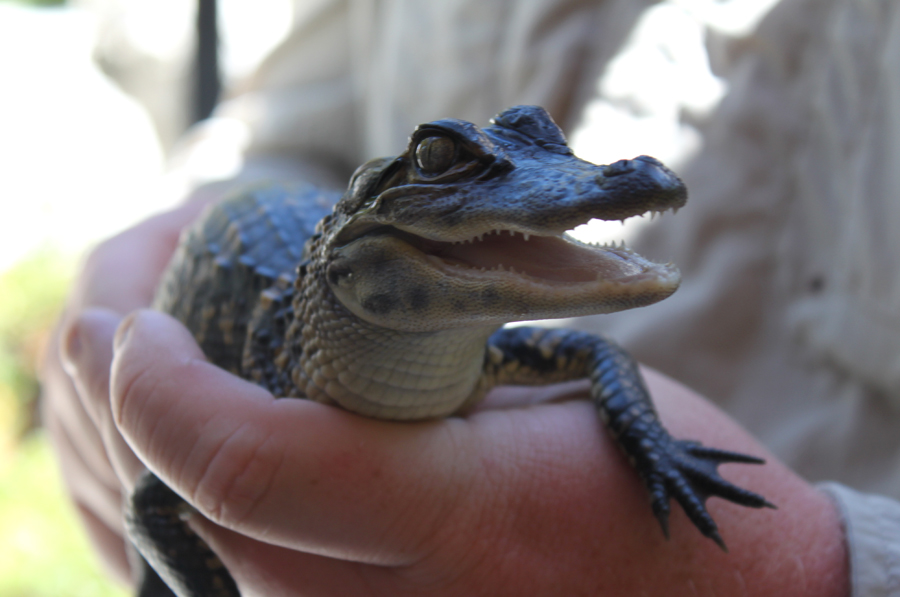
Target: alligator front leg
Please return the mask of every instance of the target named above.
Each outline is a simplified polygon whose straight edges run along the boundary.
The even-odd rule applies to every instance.
[[[705,507],[706,500],[713,495],[750,508],[775,507],[762,496],[727,482],[717,472],[718,465],[727,462],[762,464],[762,459],[742,454],[705,447],[698,442],[673,438],[661,424],[637,364],[621,347],[601,337],[571,330],[518,327],[499,330],[489,339],[485,375],[493,384],[537,385],[587,377],[591,378],[591,399],[616,442],[625,453],[650,493],[653,511],[667,539],[670,497],[678,502],[701,533],[726,550],[716,524]]]

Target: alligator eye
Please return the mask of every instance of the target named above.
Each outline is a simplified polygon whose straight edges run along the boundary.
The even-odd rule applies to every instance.
[[[454,163],[456,155],[456,144],[450,139],[443,136],[433,136],[422,139],[418,144],[415,151],[417,165],[422,172],[427,175],[437,175],[442,173],[449,169]]]

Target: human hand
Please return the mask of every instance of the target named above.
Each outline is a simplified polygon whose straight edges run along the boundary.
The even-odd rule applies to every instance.
[[[113,369],[111,413],[132,448],[151,469],[199,510],[192,523],[232,572],[245,595],[444,595],[595,595],[599,594],[846,595],[846,563],[839,521],[830,502],[778,462],[727,417],[683,387],[648,371],[648,381],[662,418],[674,436],[696,438],[710,445],[768,457],[766,467],[721,466],[729,480],[763,494],[780,507],[777,511],[754,511],[713,499],[709,505],[732,552],[726,555],[696,531],[677,507],[671,518],[672,541],[665,541],[651,513],[643,487],[600,426],[593,408],[585,401],[476,412],[469,417],[414,424],[374,421],[305,400],[275,400],[265,391],[207,363],[188,332],[174,320],[160,313],[140,312],[128,318],[119,332]],[[82,318],[83,355],[110,345],[112,317],[95,311]],[[83,386],[94,385],[91,361],[75,356],[73,366]],[[137,469],[122,467],[126,484],[133,483]]]
[[[111,572],[123,582],[131,582],[123,537],[121,478],[129,477],[143,468],[121,437],[110,415],[108,377],[112,354],[111,335],[122,315],[150,304],[161,273],[175,248],[181,229],[193,220],[206,205],[220,196],[221,188],[207,187],[195,194],[190,202],[175,210],[155,216],[101,244],[91,253],[73,287],[64,313],[51,339],[41,370],[42,398],[42,417],[60,463],[64,481],[95,545]],[[93,375],[80,377],[73,368],[64,366],[60,351],[71,354],[79,351],[79,347],[85,350],[80,356],[82,369],[89,366]],[[100,336],[85,339],[78,328],[86,324],[84,334]],[[81,317],[85,309],[97,309],[88,314]]]

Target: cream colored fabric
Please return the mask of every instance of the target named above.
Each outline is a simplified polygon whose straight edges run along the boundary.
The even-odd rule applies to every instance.
[[[691,195],[687,209],[651,228],[636,248],[646,253],[674,259],[686,274],[683,286],[670,300],[638,312],[620,314],[594,322],[628,345],[643,361],[677,377],[723,405],[794,468],[811,479],[837,479],[863,489],[900,498],[900,236],[895,229],[900,222],[900,4],[885,0],[785,0],[768,16],[752,39],[735,47],[728,69],[732,89],[704,132],[706,147],[683,173]]]
[[[792,467],[813,481],[833,480],[890,498],[869,497],[832,484],[827,489],[841,505],[852,551],[855,595],[900,595],[899,535],[879,531],[877,520],[900,520],[900,394],[900,190],[900,4],[893,0],[783,0],[750,38],[712,45],[714,61],[729,79],[729,94],[704,127],[704,149],[683,172],[691,194],[688,208],[658,221],[637,245],[642,254],[678,263],[686,274],[682,290],[659,306],[578,323],[609,332],[647,363],[692,386],[727,409]],[[597,77],[648,2],[553,0],[392,0],[319,0],[299,3],[295,33],[266,63],[251,86],[217,113],[249,125],[248,156],[257,161],[276,155],[303,159],[344,175],[367,158],[400,152],[413,125],[447,115],[484,123],[494,112],[517,103],[543,104],[570,131],[594,89]]]
[[[579,119],[581,107],[592,92],[599,70],[614,54],[642,10],[653,3],[649,0],[597,2],[585,0],[445,0],[436,3],[417,0],[319,0],[297,2],[297,21],[293,34],[260,68],[250,90],[227,102],[216,114],[235,117],[250,124],[252,137],[248,152],[253,155],[284,153],[333,165],[348,173],[365,160],[384,155],[395,155],[405,148],[407,137],[417,124],[449,116],[482,123],[509,105],[527,103],[544,105],[562,125],[573,127]]]
[[[821,489],[833,499],[841,514],[847,534],[851,541],[850,560],[851,582],[854,597],[894,597],[900,594],[900,511],[896,501],[878,495],[861,493],[836,483],[821,484]]]

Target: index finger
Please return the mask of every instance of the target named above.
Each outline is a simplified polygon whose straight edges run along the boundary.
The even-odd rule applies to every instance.
[[[410,564],[442,536],[450,533],[456,541],[466,540],[461,528],[476,528],[485,511],[509,511],[513,496],[534,497],[537,483],[568,486],[570,496],[583,496],[581,503],[595,505],[603,486],[617,487],[608,477],[628,475],[627,465],[618,461],[607,471],[598,466],[597,453],[614,453],[612,446],[597,434],[597,424],[587,403],[551,408],[539,416],[528,412],[478,415],[473,422],[456,419],[419,423],[399,424],[367,419],[305,400],[275,400],[271,394],[208,363],[187,330],[162,313],[140,311],[126,319],[127,332],[120,329],[112,375],[112,404],[116,422],[134,451],[166,483],[214,522],[258,540],[306,552],[390,566]],[[566,466],[549,465],[564,453]],[[512,461],[537,463],[534,467],[509,465]],[[583,487],[572,480],[590,478]],[[561,425],[569,431],[560,436],[557,432]]]

